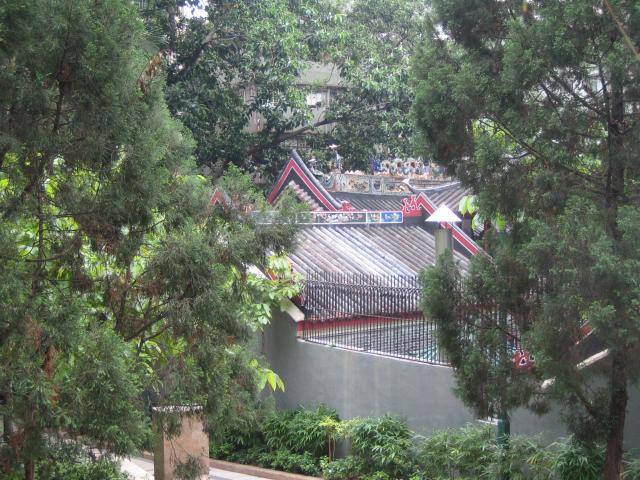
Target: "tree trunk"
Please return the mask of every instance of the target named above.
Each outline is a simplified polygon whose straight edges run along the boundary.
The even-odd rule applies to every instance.
[[[611,394],[609,410],[609,430],[603,476],[604,480],[620,480],[623,471],[622,466],[624,431],[627,402],[628,398],[627,383],[626,361],[622,353],[618,352],[613,355],[611,378]]]
[[[606,174],[606,189],[605,200],[607,216],[606,225],[608,235],[614,240],[614,248],[617,248],[622,236],[617,224],[619,206],[625,203],[625,175],[624,146],[624,73],[614,66],[611,70],[610,95],[607,106],[609,111],[608,130],[608,166]],[[628,397],[627,386],[627,354],[625,345],[619,344],[613,349],[610,379],[610,393],[608,419],[609,424],[603,479],[608,480],[620,480],[622,473],[623,446],[626,411]],[[625,306],[613,299],[617,315],[616,321],[612,323],[611,328],[620,329],[625,322]],[[612,36],[612,41],[616,41],[619,36],[617,30]]]
[[[8,443],[12,432],[12,424],[9,415],[5,414],[4,416],[3,414],[3,437],[5,442]]]
[[[34,480],[35,478],[35,461],[31,459],[26,461],[24,466],[25,470],[25,480]]]

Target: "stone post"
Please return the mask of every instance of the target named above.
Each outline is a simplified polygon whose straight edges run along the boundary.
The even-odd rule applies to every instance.
[[[453,253],[453,238],[451,230],[443,228],[438,228],[435,232],[435,242],[436,258],[448,251],[449,253]]]
[[[208,437],[203,428],[202,413],[202,407],[194,406],[153,407],[154,447],[154,476],[156,480],[204,480],[208,479],[209,461],[209,444]]]

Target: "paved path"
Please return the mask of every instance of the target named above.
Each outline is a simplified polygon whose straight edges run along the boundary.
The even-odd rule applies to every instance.
[[[133,480],[154,480],[153,467],[153,461],[137,457],[121,460],[121,467],[124,472],[128,473]],[[261,477],[257,477],[238,473],[211,468],[209,472],[209,480],[266,480]]]

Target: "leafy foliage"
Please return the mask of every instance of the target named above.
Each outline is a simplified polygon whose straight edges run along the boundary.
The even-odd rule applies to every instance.
[[[26,478],[33,478],[36,462],[50,452],[49,441],[64,432],[68,437],[119,454],[127,454],[148,443],[148,405],[201,404],[210,433],[251,414],[258,397],[258,376],[265,371],[245,346],[253,331],[263,326],[282,299],[296,292],[291,273],[283,270],[278,282],[269,282],[258,270],[282,270],[279,255],[292,245],[294,227],[285,216],[266,226],[247,213],[248,206],[267,210],[266,202],[241,173],[232,169],[219,185],[233,202],[225,207],[207,207],[213,191],[206,178],[196,175],[191,134],[171,116],[165,102],[164,75],[149,68],[149,38],[132,2],[117,0],[102,2],[56,0],[32,2],[26,9],[22,2],[11,1],[0,6],[0,253],[0,355],[0,394],[3,398],[0,413],[11,421],[0,448],[2,475],[23,464]]]
[[[409,114],[414,95],[409,79],[412,54],[422,42],[425,32],[424,25],[427,20],[427,7],[424,2],[411,0],[357,0],[350,2],[342,20],[333,30],[333,44],[328,50],[331,61],[336,67],[348,88],[338,91],[325,116],[336,121],[334,128],[328,134],[327,139],[339,145],[347,168],[358,168],[367,171],[371,157],[399,156],[406,157],[413,156],[416,152],[415,126]]]
[[[292,473],[298,473],[308,475],[318,475],[320,471],[318,458],[309,452],[299,453],[294,452],[284,449],[269,450],[264,444],[234,451],[229,451],[224,448],[230,445],[228,443],[221,448],[219,447],[212,448],[212,455],[231,461],[250,465],[254,465],[266,468],[271,468]]]
[[[474,190],[481,218],[500,218],[503,228],[486,232],[485,245],[494,262],[479,258],[459,300],[466,306],[493,300],[516,322],[524,347],[536,356],[537,362],[533,372],[516,375],[503,361],[493,362],[500,334],[497,322],[470,344],[448,345],[458,349],[456,367],[463,398],[483,411],[489,403],[502,404],[503,413],[517,405],[540,409],[542,399],[533,387],[544,379],[555,379],[544,395],[561,401],[569,424],[582,440],[598,438],[608,439],[604,476],[609,479],[620,477],[627,390],[638,377],[638,310],[637,272],[626,269],[638,262],[638,249],[629,244],[629,233],[637,228],[638,171],[637,152],[640,133],[636,106],[638,101],[637,54],[639,12],[634,4],[612,0],[595,9],[592,2],[470,2],[462,0],[434,0],[429,36],[414,58],[415,101],[414,115],[427,152]],[[599,364],[602,384],[590,384],[594,372],[577,368],[587,354],[582,350],[585,327],[591,328],[609,354],[609,365]],[[543,285],[540,308],[532,308],[531,293]],[[503,374],[500,388],[489,382]],[[456,336],[455,326],[443,334]]]
[[[287,472],[298,473],[305,475],[316,476],[320,473],[320,469],[318,465],[318,460],[311,452],[295,453],[285,449],[282,449],[262,454],[259,459],[259,464],[266,467]]]
[[[318,456],[327,453],[328,441],[330,432],[326,426],[326,420],[338,420],[337,411],[320,406],[313,410],[301,408],[294,410],[286,410],[274,412],[265,419],[262,429],[266,444],[271,450],[280,448],[299,453],[308,452]]]
[[[332,461],[327,460],[323,460],[321,464],[323,476],[326,480],[351,480],[360,478],[360,477],[365,470],[365,466],[364,462],[359,456],[350,455],[343,458],[336,459]]]
[[[404,422],[389,416],[375,418],[355,419],[350,421],[347,430],[347,435],[350,441],[354,453],[365,461],[367,473],[384,472],[394,478],[404,478],[411,472],[411,452],[413,444],[412,438],[413,434]]]
[[[237,2],[215,1],[172,0],[161,2],[143,2],[142,16],[159,53],[160,61],[166,63],[168,103],[172,111],[189,128],[197,142],[196,153],[198,164],[210,166],[218,177],[229,163],[254,168],[274,174],[286,152],[285,143],[301,140],[315,150],[319,159],[328,158],[327,146],[333,142],[339,144],[349,167],[367,168],[370,155],[408,154],[413,151],[413,126],[409,114],[412,92],[408,84],[410,56],[424,34],[425,4],[415,0],[333,2],[322,0],[269,0]],[[307,94],[324,89],[323,80],[306,79],[310,84],[304,87],[298,85],[308,68],[319,64],[332,68],[343,79],[325,103],[323,115],[306,101]],[[251,131],[245,127],[249,119],[260,119],[260,131]],[[202,15],[189,15],[198,10]]]
[[[572,438],[559,440],[549,445],[534,437],[512,436],[508,445],[496,443],[494,427],[486,425],[468,425],[460,429],[438,431],[425,438],[410,431],[404,423],[390,417],[362,418],[339,422],[344,425],[340,430],[351,446],[351,453],[346,457],[331,460],[320,452],[313,452],[314,444],[310,443],[303,449],[284,449],[280,443],[272,442],[271,448],[267,444],[262,430],[285,432],[294,424],[298,427],[295,435],[302,440],[312,438],[320,425],[326,423],[315,409],[310,411],[299,408],[293,411],[272,412],[268,417],[270,425],[264,428],[264,420],[256,424],[256,430],[248,435],[230,432],[225,444],[212,443],[212,454],[219,458],[297,473],[316,475],[321,471],[323,478],[329,480],[408,479],[412,480],[495,479],[506,475],[513,479],[534,480],[599,479],[604,457],[604,449],[600,443],[587,448]],[[627,464],[628,478],[633,478],[636,464],[630,460]]]
[[[42,459],[36,464],[35,477],[39,480],[129,480],[128,476],[120,471],[120,464],[109,456],[103,456],[97,459],[92,456],[77,444],[66,442],[51,441],[48,446],[47,457]],[[16,480],[24,478],[24,471],[17,470],[7,477],[2,476],[8,480]]]
[[[481,428],[468,426],[460,430],[446,430],[435,433],[431,436],[426,438],[419,444],[417,454],[417,461],[423,471],[434,478],[452,478],[456,476],[472,478],[479,478],[486,467],[493,460],[492,456],[494,448],[494,433],[491,428]]]
[[[215,457],[303,474],[316,475],[320,472],[320,459],[327,455],[332,434],[332,427],[327,425],[340,421],[335,411],[319,405],[316,409],[303,409],[264,412],[253,425],[253,429],[242,431],[229,428],[222,442],[211,441],[211,455]]]
[[[40,477],[41,480],[127,480],[127,476],[120,472],[119,464],[103,460],[96,461],[87,461],[80,463],[57,463],[55,469],[48,477]]]

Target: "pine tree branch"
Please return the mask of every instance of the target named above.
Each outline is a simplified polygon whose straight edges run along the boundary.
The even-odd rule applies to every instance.
[[[636,57],[639,62],[640,60],[640,51],[631,38],[624,27],[624,26],[613,9],[609,1],[610,0],[603,0],[604,3],[609,13],[613,19],[616,25],[623,37],[627,45],[632,52]]]
[[[153,326],[166,318],[167,314],[163,312],[157,314],[157,316],[152,319],[144,324],[140,327],[133,333],[123,338],[126,341],[130,341],[136,338]]]
[[[183,78],[200,60],[206,49],[210,45],[215,41],[223,42],[224,41],[229,41],[240,42],[245,39],[241,34],[224,37],[216,37],[216,30],[211,30],[192,52],[187,55],[183,55],[177,59],[176,64],[179,67],[173,77],[169,79],[167,83],[172,84],[177,82]]]
[[[597,114],[601,118],[606,120],[608,117],[607,113],[603,111],[592,105],[579,95],[575,91],[566,81],[560,77],[556,75],[551,75],[551,79],[552,78],[573,98],[580,104],[589,110]]]
[[[515,133],[499,121],[497,119],[489,117],[493,125],[490,125],[480,119],[480,122],[488,126],[498,127],[516,143],[528,151],[545,165],[549,163],[547,157],[541,152],[535,148],[528,142],[521,139],[516,136]],[[595,177],[583,173],[561,164],[556,164],[556,166],[588,182],[597,187],[601,187],[601,182]],[[603,192],[598,189],[590,189],[593,193],[600,194]]]
[[[585,410],[593,419],[598,420],[601,416],[600,412],[596,409],[586,396],[579,386],[572,383],[569,386],[576,397],[578,399],[585,409]]]

